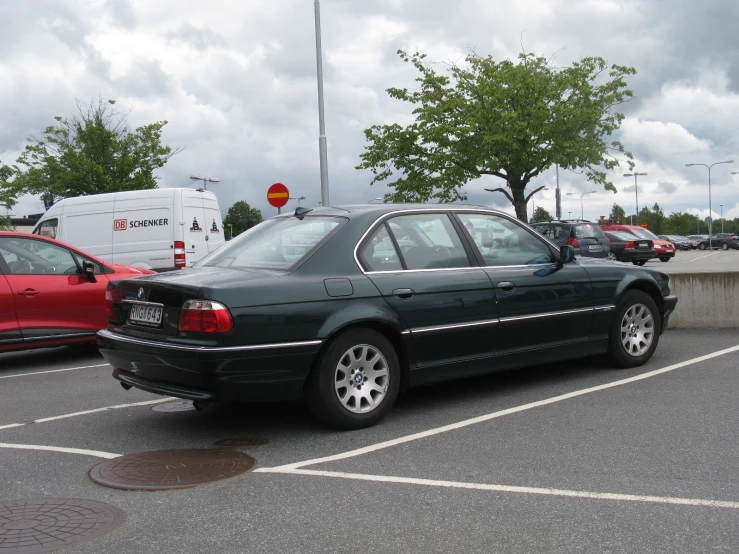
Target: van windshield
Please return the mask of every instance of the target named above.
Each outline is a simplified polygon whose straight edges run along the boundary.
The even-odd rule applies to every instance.
[[[319,248],[325,241],[345,220],[341,218],[321,216],[309,216],[302,219],[294,217],[282,217],[266,220],[241,234],[194,265],[198,267],[225,267],[238,269],[255,268],[281,270],[290,270]]]

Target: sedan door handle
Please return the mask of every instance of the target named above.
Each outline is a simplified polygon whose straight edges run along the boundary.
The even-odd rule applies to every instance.
[[[511,292],[515,290],[515,284],[511,282],[506,281],[502,282],[498,282],[497,287],[507,292]]]
[[[415,293],[412,289],[406,288],[402,288],[398,289],[394,289],[392,294],[394,298],[404,300],[409,299],[413,297]]]
[[[23,296],[35,296],[39,294],[39,291],[29,288],[26,289],[17,293],[17,294]]]

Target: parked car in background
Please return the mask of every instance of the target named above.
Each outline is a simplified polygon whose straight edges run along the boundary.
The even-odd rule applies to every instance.
[[[719,233],[703,239],[698,243],[698,248],[702,250],[709,249],[709,248],[726,250],[731,249],[739,249],[739,241],[736,235],[729,233]]]
[[[686,237],[681,236],[677,235],[658,235],[659,238],[670,242],[679,250],[691,250],[691,245],[690,240]]]
[[[75,343],[95,342],[97,331],[106,327],[109,317],[106,313],[106,290],[110,280],[132,278],[153,272],[145,269],[120,266],[108,263],[79,250],[52,239],[24,233],[0,232],[0,352]]]
[[[657,254],[653,248],[653,242],[648,239],[640,239],[629,233],[621,231],[606,231],[604,233],[609,240],[610,244],[609,258],[623,262],[630,262],[636,265],[643,266],[650,259],[656,258]]]
[[[531,226],[538,232],[558,246],[570,245],[574,248],[576,256],[607,258],[609,254],[608,242],[599,225],[590,221],[580,220],[563,220],[543,223],[535,223]]]
[[[700,242],[703,240],[708,238],[708,235],[688,235],[687,239],[688,237],[692,249],[697,249]]]
[[[327,424],[348,430],[374,424],[390,410],[400,390],[429,383],[604,353],[616,367],[635,367],[650,359],[677,303],[665,273],[582,256],[576,260],[571,245],[558,247],[509,214],[483,208],[445,205],[387,205],[305,208],[261,222],[187,270],[119,280],[109,284],[109,326],[98,333],[100,349],[122,386],[193,400],[198,408],[210,402],[246,402],[305,397],[313,413]],[[320,239],[296,259],[284,245],[307,233]]]
[[[32,233],[62,241],[108,262],[158,271],[168,271],[190,266],[225,243],[222,221],[218,202],[213,192],[184,188],[163,188],[149,190],[131,191],[67,198],[56,203],[44,214]]]
[[[670,241],[661,239],[656,235],[647,229],[640,226],[630,225],[602,225],[601,228],[604,231],[624,231],[630,233],[638,238],[652,240],[654,249],[660,261],[667,262],[675,256],[676,250],[674,244]]]

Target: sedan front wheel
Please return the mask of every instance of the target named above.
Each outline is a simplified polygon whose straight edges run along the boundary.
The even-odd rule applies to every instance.
[[[312,412],[324,423],[342,429],[357,429],[373,425],[391,409],[399,390],[400,372],[400,363],[394,347],[384,335],[371,329],[356,328],[339,335],[329,343],[306,383],[306,399]]]
[[[657,346],[661,330],[661,321],[657,307],[653,299],[647,294],[638,290],[632,290],[625,294],[616,309],[610,332],[608,357],[613,364],[622,368],[641,366],[650,359]]]

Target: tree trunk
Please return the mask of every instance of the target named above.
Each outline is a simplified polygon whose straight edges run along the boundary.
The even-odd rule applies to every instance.
[[[513,200],[513,205],[516,213],[516,217],[525,223],[528,222],[527,211],[527,202],[525,196],[525,183],[520,180],[514,180],[510,178],[508,180]]]

